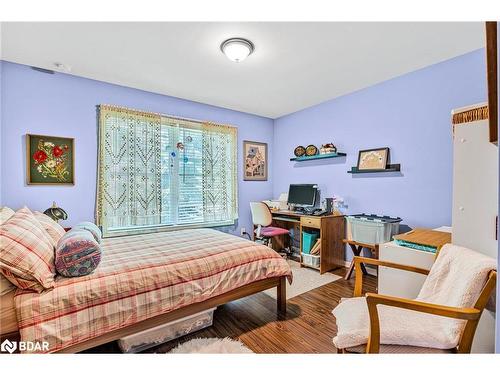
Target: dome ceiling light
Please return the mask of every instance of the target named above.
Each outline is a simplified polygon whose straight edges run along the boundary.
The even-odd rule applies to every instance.
[[[250,41],[246,39],[242,38],[231,38],[226,40],[221,44],[220,49],[226,56],[230,60],[238,63],[246,59],[254,50],[254,44]]]

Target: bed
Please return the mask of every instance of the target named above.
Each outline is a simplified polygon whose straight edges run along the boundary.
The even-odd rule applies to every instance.
[[[0,329],[0,333],[2,336],[9,333],[18,331],[18,327],[15,307],[14,304],[14,299],[15,291],[11,291],[6,294],[0,296],[0,314],[1,320]]]
[[[103,258],[97,270],[90,275],[76,278],[57,277],[54,288],[40,294],[18,289],[13,297],[21,341],[49,342],[49,349],[45,352],[77,352],[186,316],[274,287],[278,288],[277,308],[280,313],[286,312],[286,278],[291,283],[291,271],[286,261],[270,248],[238,237],[210,229],[191,229],[171,232],[103,239]]]

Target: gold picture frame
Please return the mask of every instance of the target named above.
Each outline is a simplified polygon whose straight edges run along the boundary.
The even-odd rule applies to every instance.
[[[28,185],[75,185],[75,164],[74,157],[75,153],[74,138],[31,134],[26,134],[26,176]]]

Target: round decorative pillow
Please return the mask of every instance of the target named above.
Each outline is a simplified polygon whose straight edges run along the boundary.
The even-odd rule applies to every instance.
[[[101,259],[101,248],[90,231],[82,229],[72,229],[61,238],[57,244],[55,254],[55,264],[57,272],[62,276],[71,277],[75,277],[87,275],[93,272],[99,264]]]
[[[73,227],[73,229],[83,229],[89,231],[93,236],[98,243],[101,243],[102,237],[102,233],[98,226],[91,222],[81,222]]]

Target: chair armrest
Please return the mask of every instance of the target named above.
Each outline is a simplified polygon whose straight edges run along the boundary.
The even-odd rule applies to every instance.
[[[474,308],[464,308],[435,304],[419,301],[397,297],[376,294],[374,293],[366,293],[367,304],[375,306],[380,304],[390,306],[416,311],[451,318],[467,320],[478,320],[482,312],[478,309]]]
[[[370,258],[355,256],[352,261],[355,262],[355,280],[354,297],[360,297],[362,294],[362,288],[363,274],[364,273],[360,272],[361,266],[360,268],[361,263],[366,264],[370,264],[379,266],[383,266],[406,271],[427,275],[429,272],[429,270],[417,267],[411,266]]]
[[[385,305],[435,315],[451,318],[473,321],[479,320],[481,314],[481,310],[474,308],[461,308],[435,304],[412,300],[403,298],[367,293],[366,296],[370,320],[370,330],[367,348],[367,353],[378,353],[380,346],[380,326],[377,305]]]
[[[417,267],[405,265],[397,263],[390,262],[377,259],[356,256],[353,260],[357,263],[362,263],[388,267],[407,271],[427,275],[429,272],[429,270]]]

